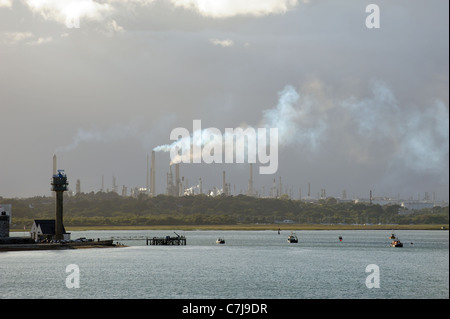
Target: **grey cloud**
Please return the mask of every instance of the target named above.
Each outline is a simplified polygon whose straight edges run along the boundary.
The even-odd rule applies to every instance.
[[[365,29],[365,5],[359,1],[319,1],[301,2],[268,15],[242,14],[219,18],[199,14],[193,0],[191,9],[161,1],[98,1],[97,17],[83,16],[79,30],[67,28],[64,19],[46,9],[47,19],[38,11],[31,11],[24,0],[0,8],[0,148],[3,152],[0,168],[0,196],[44,195],[49,193],[48,178],[53,153],[59,148],[58,158],[70,179],[81,178],[84,191],[97,191],[101,175],[115,174],[118,181],[130,187],[145,186],[145,157],[155,146],[169,143],[169,132],[176,127],[191,128],[193,119],[201,119],[204,127],[236,127],[244,123],[255,126],[265,123],[278,126],[284,121],[289,142],[280,149],[280,166],[276,178],[281,176],[285,185],[304,189],[309,180],[315,188],[326,188],[329,196],[339,196],[345,187],[349,195],[365,195],[370,187],[379,194],[415,196],[419,193],[436,191],[438,198],[448,198],[448,134],[448,53],[448,2],[444,1],[381,1],[381,30]],[[193,186],[201,175],[205,184],[216,184],[217,174],[226,168],[227,177],[238,189],[246,189],[248,175],[245,166],[182,166],[183,173]],[[167,154],[158,154],[159,192],[163,192],[169,160]],[[289,84],[299,96],[283,108],[279,104],[279,94]],[[23,189],[16,181],[17,171],[28,179],[27,189]],[[255,177],[256,186],[271,185],[271,178]],[[211,43],[211,39],[232,41],[234,45],[225,47]],[[41,45],[25,45],[40,40]]]

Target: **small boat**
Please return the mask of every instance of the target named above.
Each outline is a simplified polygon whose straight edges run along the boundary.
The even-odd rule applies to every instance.
[[[339,236],[339,241],[342,242],[342,238],[343,240],[342,236]]]
[[[225,244],[225,239],[221,238],[218,238],[216,241],[217,244]]]
[[[290,232],[292,233],[290,234],[287,241],[290,243],[298,243],[298,239],[295,233],[294,232]]]
[[[392,240],[391,247],[403,247],[403,243],[397,238],[393,241]]]
[[[394,233],[391,233],[390,239],[396,239],[396,237]]]

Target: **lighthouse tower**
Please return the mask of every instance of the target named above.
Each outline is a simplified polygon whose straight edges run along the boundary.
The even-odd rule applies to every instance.
[[[64,172],[64,170],[59,170],[55,175],[54,173],[51,184],[52,186],[52,191],[55,191],[56,195],[56,209],[55,230],[55,239],[60,240],[64,239],[63,213],[63,192],[68,190],[68,186],[67,177]]]

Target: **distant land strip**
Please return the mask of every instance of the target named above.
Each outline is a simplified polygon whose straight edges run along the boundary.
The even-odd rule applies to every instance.
[[[391,225],[387,224],[383,225],[347,225],[337,224],[333,225],[319,224],[237,224],[235,225],[157,225],[125,226],[115,225],[109,226],[105,225],[97,226],[80,226],[66,227],[66,231],[110,230],[184,230],[188,231],[201,230],[240,230],[245,231],[270,230],[277,231],[278,229],[283,230],[389,230],[449,230],[449,224],[437,224],[433,225],[429,224],[417,225]],[[19,232],[28,231],[30,230],[16,229],[11,229],[11,232]]]

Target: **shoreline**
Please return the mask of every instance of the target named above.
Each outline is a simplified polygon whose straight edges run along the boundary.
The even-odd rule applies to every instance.
[[[384,230],[388,231],[405,230],[441,230],[448,231],[449,224],[429,225],[326,225],[316,224],[312,225],[298,224],[241,224],[239,225],[175,225],[141,226],[89,226],[65,227],[69,231],[91,231],[150,230],[199,231],[275,231],[279,230],[284,231],[320,231],[343,230]],[[95,248],[102,248],[125,247],[124,245],[117,245],[113,244],[112,240],[103,240],[99,242],[94,242],[62,244],[10,244],[0,245],[0,252],[11,251],[38,250],[49,250]],[[27,232],[27,230],[11,229],[10,232]]]
[[[25,251],[48,250],[54,250],[77,249],[102,248],[107,248],[124,247],[113,244],[113,240],[101,240],[103,241],[83,242],[74,242],[61,244],[59,243],[39,243],[29,244],[31,243],[23,244],[4,244],[0,245],[0,252],[15,251]]]
[[[146,225],[138,226],[71,226],[66,227],[66,231],[115,230],[182,230],[186,231],[203,230],[207,230],[212,231],[216,230],[221,231],[227,230],[232,231],[241,231],[279,230],[325,230],[386,230],[390,231],[397,230],[449,230],[449,224],[425,225],[333,225],[311,224],[239,224],[237,225],[158,225],[150,226]],[[9,232],[26,232],[30,230],[12,229]]]

